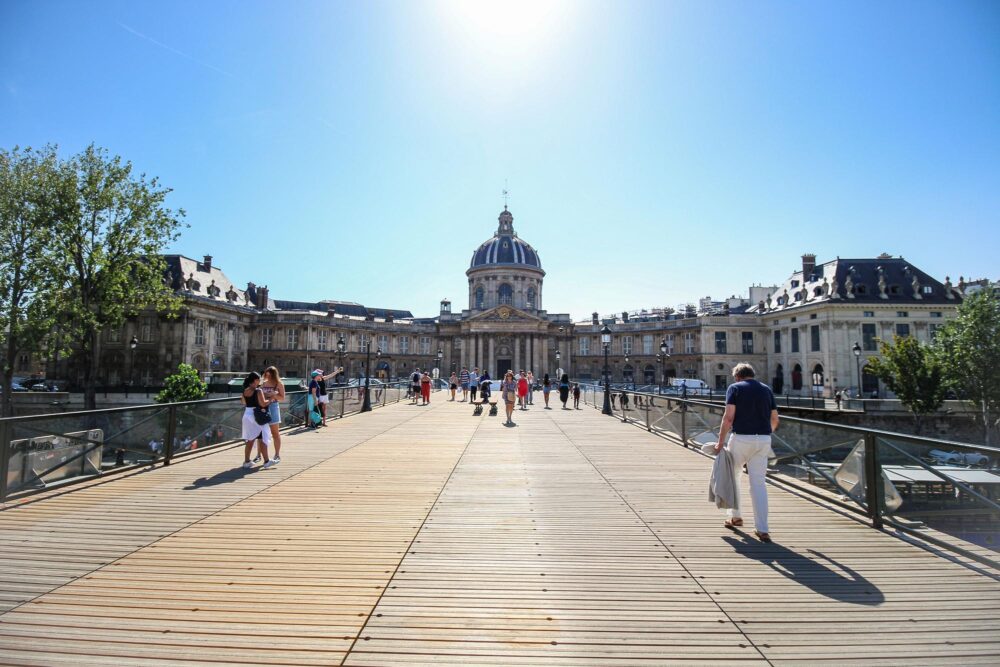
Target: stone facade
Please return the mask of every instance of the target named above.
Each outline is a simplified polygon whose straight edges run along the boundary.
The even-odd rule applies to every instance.
[[[836,390],[860,384],[868,393],[885,390],[863,372],[866,359],[877,352],[877,341],[899,333],[930,341],[937,327],[953,315],[961,297],[947,279],[942,284],[900,258],[838,259],[817,266],[814,255],[803,255],[803,266],[778,287],[750,289],[757,302],[733,298],[704,313],[656,311],[600,317],[575,322],[566,314],[551,314],[543,308],[544,272],[538,252],[514,232],[513,215],[504,207],[495,234],[474,251],[468,270],[468,307],[456,313],[445,299],[436,317],[420,318],[405,310],[379,309],[343,301],[298,302],[272,299],[266,286],[237,289],[207,255],[201,262],[177,255],[167,256],[168,272],[165,279],[184,300],[181,316],[173,320],[146,312],[117,332],[106,332],[100,347],[102,383],[158,384],[183,361],[205,372],[243,372],[275,364],[286,377],[307,377],[310,369],[344,365],[349,378],[365,374],[365,349],[371,345],[373,377],[405,377],[415,368],[438,368],[441,375],[475,366],[496,377],[508,369],[531,369],[538,377],[565,372],[575,379],[601,379],[605,362],[599,331],[607,324],[613,331],[608,360],[612,381],[651,385],[676,377],[701,378],[712,388],[725,389],[735,363],[748,360],[780,393],[832,396]],[[79,374],[70,358],[51,374],[73,381]],[[855,341],[863,348],[860,360],[851,352]],[[343,338],[347,351],[341,356],[336,345]],[[138,340],[134,351],[129,347],[132,335]],[[660,357],[661,343],[669,356]]]

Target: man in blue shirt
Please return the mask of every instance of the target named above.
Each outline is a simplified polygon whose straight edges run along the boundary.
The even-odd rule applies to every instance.
[[[474,367],[469,376],[469,388],[471,397],[470,399],[471,403],[476,401],[480,380],[478,372],[478,367]]]
[[[733,469],[738,472],[745,463],[750,479],[750,493],[754,513],[755,535],[763,542],[771,542],[768,530],[768,504],[765,478],[768,458],[771,453],[771,434],[778,428],[779,418],[774,397],[770,388],[754,379],[756,373],[750,364],[740,363],[732,370],[736,382],[727,388],[725,411],[715,451],[719,452],[728,441],[728,448],[733,460]],[[728,510],[729,518],[725,523],[726,528],[734,529],[743,525],[739,502],[739,482],[736,486],[736,508]]]

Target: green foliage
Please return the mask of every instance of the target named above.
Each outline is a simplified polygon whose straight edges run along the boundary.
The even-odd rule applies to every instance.
[[[869,371],[884,382],[896,395],[905,407],[913,413],[919,431],[922,416],[934,412],[943,404],[947,389],[943,369],[932,349],[911,337],[894,337],[893,345],[883,341],[880,345],[880,357],[870,359],[868,365]]]
[[[164,389],[155,396],[156,403],[164,403],[197,400],[204,398],[207,392],[207,384],[202,381],[197,370],[189,364],[181,363],[178,367],[177,372],[167,377],[164,383]]]
[[[33,353],[41,350],[49,339],[56,321],[57,305],[61,293],[57,282],[52,279],[55,259],[51,244],[53,223],[61,210],[57,175],[55,150],[52,146],[37,150],[15,148],[10,151],[0,149],[0,344],[0,376],[4,415],[11,415],[11,383],[15,360],[21,352]]]
[[[965,298],[959,307],[957,318],[946,323],[938,333],[935,342],[936,353],[945,370],[947,381],[962,397],[975,403],[980,412],[984,434],[985,444],[989,444],[997,428],[1000,415],[1000,297],[990,289],[985,289]]]
[[[77,354],[84,372],[85,408],[95,408],[94,379],[97,371],[96,344],[101,330],[120,327],[126,319],[149,307],[172,315],[181,303],[163,281],[165,263],[160,253],[178,236],[183,210],[173,211],[164,204],[170,190],[160,186],[157,180],[133,174],[132,165],[91,145],[78,155],[59,165],[60,200],[63,204],[53,231],[52,245],[59,262],[57,280],[63,290],[62,321],[64,330],[78,342]]]

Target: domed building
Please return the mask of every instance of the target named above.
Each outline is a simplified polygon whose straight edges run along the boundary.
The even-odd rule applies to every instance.
[[[544,274],[538,254],[531,245],[519,238],[513,227],[513,217],[506,206],[499,217],[499,226],[493,237],[482,244],[474,251],[467,274],[469,281],[469,311],[482,311],[502,305],[512,306],[529,312],[541,309],[542,285]]]

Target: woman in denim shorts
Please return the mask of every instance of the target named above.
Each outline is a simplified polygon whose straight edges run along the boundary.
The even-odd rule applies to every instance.
[[[273,365],[264,370],[261,388],[265,396],[270,402],[268,406],[270,417],[269,427],[274,445],[274,456],[273,461],[275,465],[281,462],[280,456],[281,440],[280,434],[281,418],[279,402],[285,399],[285,388],[280,379],[278,369]]]

